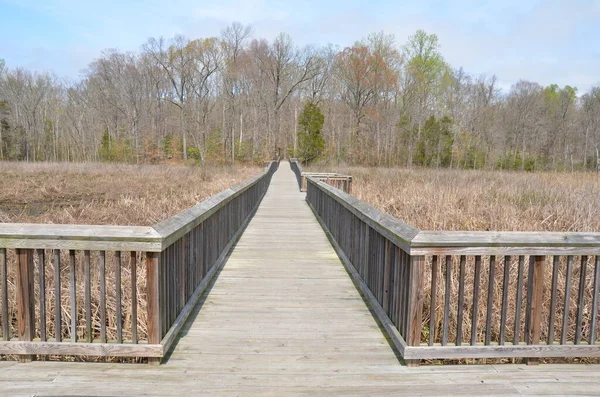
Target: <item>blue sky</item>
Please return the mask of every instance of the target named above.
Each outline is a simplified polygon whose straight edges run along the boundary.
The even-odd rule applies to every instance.
[[[453,67],[463,67],[471,74],[495,74],[504,90],[521,78],[545,84],[576,85],[581,93],[600,82],[600,0],[494,1],[477,0],[404,2],[400,0],[367,1],[349,0],[318,1],[226,0],[209,1],[173,0],[123,0],[81,1],[73,0],[0,0],[0,57],[5,59],[9,67],[24,67],[42,71],[51,71],[62,77],[75,79],[91,60],[99,56],[103,49],[112,48],[134,52],[150,37],[182,35],[192,38],[214,36],[233,21],[254,25],[255,37],[271,38],[282,31],[288,32],[300,44],[334,44],[344,47],[373,32],[384,31],[395,35],[398,46],[403,45],[409,35],[420,29],[437,34],[440,40],[442,54]]]

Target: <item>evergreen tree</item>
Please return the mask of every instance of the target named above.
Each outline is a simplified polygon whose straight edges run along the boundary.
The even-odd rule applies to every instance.
[[[319,108],[316,104],[309,102],[305,106],[298,120],[298,144],[300,157],[304,159],[305,162],[311,162],[320,156],[324,150],[325,146],[325,141],[321,133],[324,122],[324,116]]]

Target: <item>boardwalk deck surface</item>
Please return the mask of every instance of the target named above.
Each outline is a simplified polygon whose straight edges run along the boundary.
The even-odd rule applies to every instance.
[[[288,164],[282,162],[260,207],[211,288],[198,304],[169,359],[161,366],[91,363],[35,362],[27,364],[0,361],[0,395],[103,395],[110,396],[133,395],[229,395],[233,396],[256,395],[395,395],[502,395],[600,395],[600,365],[542,365],[534,367],[519,365],[435,366],[407,368],[399,361],[352,282],[298,189]]]

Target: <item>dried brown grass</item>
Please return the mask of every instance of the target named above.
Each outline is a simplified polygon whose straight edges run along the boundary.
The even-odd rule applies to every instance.
[[[375,207],[413,226],[423,230],[516,231],[575,231],[600,232],[600,175],[591,173],[538,173],[487,171],[350,167],[327,169],[320,167],[319,171],[346,173],[353,176],[353,195]]]
[[[23,223],[86,224],[97,224],[150,226],[168,218],[219,192],[258,174],[262,169],[254,166],[224,167],[218,166],[195,167],[191,166],[101,164],[93,163],[29,163],[0,162],[0,222]]]

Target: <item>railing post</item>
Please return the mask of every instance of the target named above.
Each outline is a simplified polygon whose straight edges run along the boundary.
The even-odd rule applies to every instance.
[[[537,345],[540,341],[543,301],[544,276],[545,264],[545,256],[533,256],[530,275],[528,294],[532,298],[527,300],[531,302],[528,308],[527,314],[528,318],[526,322],[527,327],[525,331],[527,344],[532,345]],[[539,358],[525,358],[527,365],[535,365],[539,363]]]
[[[148,344],[160,344],[162,337],[161,333],[162,325],[162,321],[160,289],[161,272],[160,271],[161,266],[160,261],[160,253],[152,252],[147,252],[146,255],[147,277],[147,300],[148,322],[147,326],[148,330]],[[160,364],[161,358],[149,358],[149,363],[157,365]]]
[[[408,346],[419,346],[421,342],[422,320],[424,293],[423,282],[424,284],[425,256],[410,256],[410,264],[408,278],[408,300],[407,304],[408,308],[407,328],[406,342]],[[409,359],[405,361],[407,366],[411,367],[419,365],[419,360],[413,360]]]
[[[20,341],[33,341],[35,334],[35,315],[34,280],[33,249],[16,249],[17,265],[17,305],[18,315],[17,319],[18,325],[18,336]],[[36,357],[33,355],[23,355],[19,357],[20,362],[31,362]]]

